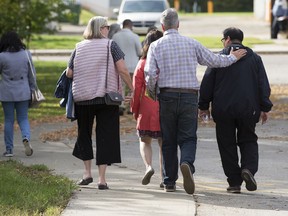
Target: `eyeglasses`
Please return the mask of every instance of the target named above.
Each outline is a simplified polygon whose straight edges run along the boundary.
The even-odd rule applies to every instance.
[[[103,28],[107,27],[107,30],[110,30],[110,26],[107,25],[105,26],[100,27]]]
[[[222,44],[227,38],[226,39],[225,37],[221,39]]]

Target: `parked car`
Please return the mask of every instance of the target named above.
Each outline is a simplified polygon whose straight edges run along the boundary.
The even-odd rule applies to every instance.
[[[118,24],[122,25],[123,21],[126,19],[130,19],[133,23],[133,31],[138,34],[146,34],[149,27],[151,26],[155,26],[160,30],[161,30],[161,26],[160,21],[161,13],[168,8],[169,8],[169,3],[165,0],[122,0],[122,2],[120,6],[120,9],[114,9],[114,13],[118,14],[117,21]]]

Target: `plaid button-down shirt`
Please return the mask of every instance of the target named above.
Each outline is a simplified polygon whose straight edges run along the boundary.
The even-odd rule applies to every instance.
[[[163,37],[151,44],[148,53],[145,68],[145,73],[148,91],[154,95],[156,82],[159,88],[172,88],[195,89],[199,89],[199,83],[196,76],[196,72],[197,64],[204,65],[213,68],[228,66],[237,61],[236,57],[233,55],[225,55],[215,54],[203,46],[196,40],[186,37],[180,35],[176,29],[170,29],[165,31]]]

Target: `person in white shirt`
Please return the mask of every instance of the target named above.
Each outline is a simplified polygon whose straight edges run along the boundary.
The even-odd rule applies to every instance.
[[[122,30],[113,35],[112,40],[114,40],[118,45],[125,55],[125,63],[131,76],[133,76],[134,71],[136,67],[140,57],[142,53],[142,48],[139,36],[132,31],[133,29],[133,24],[131,20],[127,19],[123,21],[123,26]]]
[[[272,9],[273,19],[271,27],[271,38],[273,39],[277,39],[277,36],[280,30],[285,30],[287,24],[286,23],[287,20],[283,20],[281,21],[277,19],[280,17],[286,17],[288,16],[287,1],[288,0],[275,0],[274,4]]]
[[[132,31],[133,29],[133,24],[131,20],[127,19],[123,21],[123,26],[122,30],[113,35],[112,40],[116,42],[125,55],[124,60],[130,74],[131,78],[133,77],[133,74],[138,62],[140,57],[142,54],[142,47],[139,36]],[[123,101],[120,107],[120,111],[119,113],[120,115],[124,112],[121,110],[125,110],[125,106]],[[125,95],[125,89],[123,81],[123,93],[121,94]],[[130,113],[129,108],[128,109],[128,113]]]

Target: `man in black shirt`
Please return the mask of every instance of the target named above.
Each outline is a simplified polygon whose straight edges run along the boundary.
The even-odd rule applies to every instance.
[[[236,193],[240,193],[243,180],[245,181],[247,190],[252,191],[257,190],[257,185],[254,176],[258,169],[258,149],[257,136],[255,132],[256,123],[261,119],[263,125],[267,121],[268,113],[271,109],[273,105],[269,99],[270,95],[270,87],[264,66],[260,56],[255,53],[249,48],[242,45],[243,37],[243,33],[240,29],[234,28],[226,28],[223,33],[223,37],[222,41],[225,48],[220,52],[225,55],[229,55],[231,49],[246,49],[248,54],[232,65],[225,68],[207,68],[200,87],[199,110],[200,117],[206,116],[210,116],[209,105],[212,104],[211,109],[213,119],[216,124],[216,133],[219,150],[223,167],[229,186],[226,192]],[[237,147],[239,147],[241,156],[240,163],[238,158]]]

